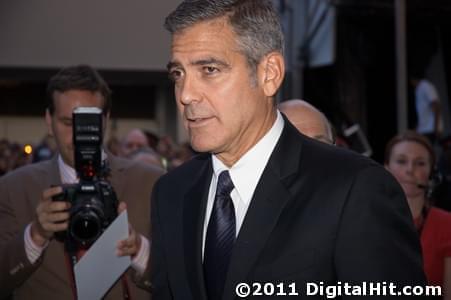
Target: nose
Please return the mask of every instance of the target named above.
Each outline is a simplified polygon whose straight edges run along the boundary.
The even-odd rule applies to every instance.
[[[178,98],[180,102],[184,105],[188,105],[196,101],[200,101],[200,96],[199,89],[197,86],[197,82],[194,76],[189,74],[186,74],[180,87],[179,86],[178,94]]]
[[[406,168],[406,172],[409,174],[413,174],[414,172],[414,164],[413,162],[409,162],[408,164],[407,162]]]

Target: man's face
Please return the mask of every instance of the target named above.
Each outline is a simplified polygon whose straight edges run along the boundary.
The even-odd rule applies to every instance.
[[[169,73],[175,84],[175,93],[177,104],[186,128],[189,134],[192,147],[197,151],[214,153],[223,161],[233,162],[253,146],[272,123],[275,117],[270,98],[266,97],[259,81],[259,70],[256,74],[257,82],[251,78],[251,72],[244,55],[237,50],[236,37],[229,26],[222,18],[211,21],[200,22],[174,35],[172,42],[172,58],[168,66]]]
[[[81,90],[70,90],[62,93],[54,91],[53,98],[55,109],[54,114],[50,115],[49,111],[46,112],[46,121],[50,135],[54,136],[58,150],[62,157],[65,163],[66,163],[74,168],[74,150],[72,138],[72,113],[75,108],[80,107],[97,107],[102,109],[103,105],[103,99],[100,93]]]

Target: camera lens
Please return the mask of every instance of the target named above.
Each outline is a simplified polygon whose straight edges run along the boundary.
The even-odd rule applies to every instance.
[[[84,246],[92,242],[98,237],[101,232],[101,221],[97,215],[93,211],[88,209],[85,209],[80,211],[74,215],[71,221],[70,228],[70,232],[73,237]]]

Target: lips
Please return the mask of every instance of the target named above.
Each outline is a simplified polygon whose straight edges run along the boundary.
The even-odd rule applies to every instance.
[[[187,122],[188,120],[188,125],[191,127],[198,127],[206,125],[209,121],[213,119],[213,117],[186,117]]]

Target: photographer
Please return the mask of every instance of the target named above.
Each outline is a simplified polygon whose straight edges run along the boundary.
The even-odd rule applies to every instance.
[[[49,80],[47,90],[49,102],[46,112],[46,121],[50,135],[55,138],[59,154],[50,160],[21,168],[5,176],[0,179],[0,300],[12,296],[13,299],[74,299],[75,293],[72,270],[68,254],[63,243],[55,238],[55,233],[68,229],[71,201],[53,201],[54,197],[62,193],[62,184],[73,184],[78,182],[74,164],[74,147],[72,139],[72,111],[78,107],[97,107],[103,111],[103,129],[106,128],[111,106],[110,91],[106,83],[95,70],[88,66],[76,66],[63,69]],[[111,154],[103,152],[102,157],[106,162],[110,170],[108,179],[116,193],[120,202],[118,206],[118,214],[127,208],[129,219],[129,237],[119,242],[117,248],[117,256],[131,256],[132,266],[118,282],[108,292],[104,299],[149,299],[150,295],[145,289],[139,289],[135,283],[141,283],[143,288],[150,287],[145,275],[149,259],[150,207],[149,201],[153,184],[161,174],[160,169],[115,157]]]

